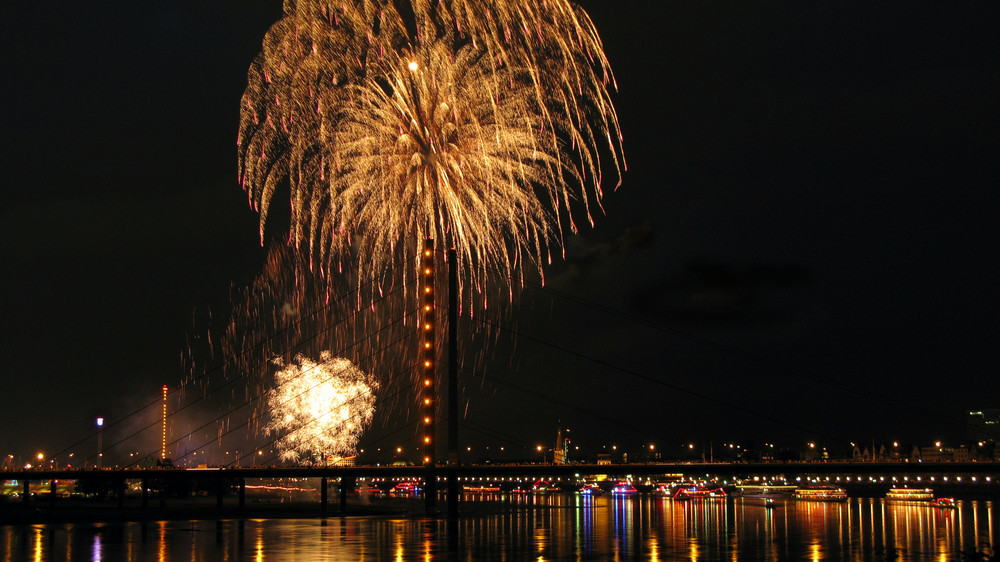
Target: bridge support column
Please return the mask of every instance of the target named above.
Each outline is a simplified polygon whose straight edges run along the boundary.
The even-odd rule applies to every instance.
[[[124,509],[124,503],[126,487],[126,482],[124,478],[116,480],[117,495],[118,503],[118,509]]]
[[[141,481],[141,486],[142,508],[145,509],[148,507],[148,502],[149,482],[147,478],[143,478]]]
[[[327,481],[327,477],[322,477],[320,481],[321,511],[323,515],[327,514],[328,503],[327,498],[328,491],[327,488],[328,483]]]
[[[425,482],[424,490],[425,496],[425,513],[428,515],[435,515],[436,511],[437,487],[437,475],[432,465],[426,469],[424,478]]]
[[[355,483],[354,477],[343,476],[340,480],[340,511],[342,515],[346,512],[347,504],[347,499],[349,491],[354,487]]]
[[[57,485],[57,480],[54,478],[50,480],[50,507],[54,508],[55,504],[56,493]]]
[[[245,507],[245,495],[246,483],[244,477],[239,477],[238,508],[241,513]]]
[[[28,480],[23,480],[22,505],[27,506],[30,493],[30,486]]]
[[[457,517],[459,510],[459,504],[461,492],[459,483],[456,474],[452,472],[447,477],[448,513],[448,518],[453,518]]]

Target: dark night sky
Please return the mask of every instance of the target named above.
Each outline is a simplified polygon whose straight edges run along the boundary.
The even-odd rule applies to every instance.
[[[619,190],[605,197],[606,218],[568,243],[568,260],[547,270],[547,286],[576,300],[528,287],[519,306],[519,328],[548,345],[521,338],[510,360],[489,370],[560,401],[539,402],[510,391],[473,390],[467,414],[480,425],[503,418],[503,433],[527,442],[549,440],[559,419],[588,447],[637,435],[669,447],[691,440],[827,441],[961,441],[965,409],[1000,407],[995,377],[998,359],[997,106],[1000,99],[996,9],[984,3],[897,6],[638,0],[584,3],[601,33],[619,85],[617,101],[629,169]],[[250,282],[262,266],[256,219],[236,181],[236,129],[246,71],[268,26],[280,16],[280,1],[181,1],[10,6],[1,23],[4,46],[2,220],[3,371],[0,398],[0,454],[55,450],[93,425],[94,415],[122,416],[183,377],[181,356],[195,309],[226,310],[230,285]]]

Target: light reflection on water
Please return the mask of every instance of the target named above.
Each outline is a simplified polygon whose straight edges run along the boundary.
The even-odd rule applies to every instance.
[[[960,501],[957,510],[940,510],[927,505],[887,503],[877,499],[853,499],[845,503],[780,502],[768,510],[761,500],[747,499],[675,501],[652,496],[506,496],[498,494],[489,500],[463,502],[463,516],[456,521],[418,517],[358,516],[297,519],[198,520],[137,523],[89,523],[0,526],[0,560],[7,561],[34,560],[275,560],[298,559],[320,560],[547,559],[684,559],[825,560],[960,559],[963,552],[992,554],[997,532],[993,501]]]

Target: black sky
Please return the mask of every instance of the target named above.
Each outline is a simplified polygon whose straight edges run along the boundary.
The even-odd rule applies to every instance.
[[[605,197],[606,218],[568,242],[567,260],[547,270],[547,286],[572,298],[528,287],[517,313],[525,339],[489,371],[559,400],[539,401],[510,389],[471,391],[467,413],[476,424],[518,416],[503,432],[526,442],[549,438],[559,420],[574,428],[579,443],[606,443],[640,431],[665,444],[696,440],[803,441],[807,439],[961,441],[966,409],[1000,407],[997,385],[997,153],[998,58],[996,9],[985,3],[897,5],[637,1],[584,3],[600,31],[620,88],[616,100],[629,164],[622,187]],[[261,269],[257,221],[236,181],[236,129],[246,72],[267,27],[281,15],[280,1],[115,2],[9,7],[2,22],[4,51],[2,217],[3,389],[0,399],[0,454],[56,448],[92,426],[94,415],[125,415],[183,377],[181,357],[195,310],[226,310],[230,285],[246,285]]]

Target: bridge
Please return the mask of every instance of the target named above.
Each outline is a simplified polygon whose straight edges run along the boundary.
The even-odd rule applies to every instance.
[[[225,513],[238,515],[246,509],[247,480],[286,480],[319,479],[319,500],[311,512],[317,516],[329,513],[328,490],[334,484],[339,495],[340,513],[346,513],[348,500],[360,480],[394,481],[413,480],[429,493],[423,493],[425,514],[438,514],[437,502],[443,498],[447,503],[446,513],[451,517],[459,515],[463,484],[491,484],[508,491],[515,481],[528,483],[541,479],[566,481],[568,490],[575,490],[580,479],[601,476],[610,480],[631,479],[696,478],[732,482],[756,478],[811,482],[835,482],[865,495],[881,493],[894,484],[932,485],[942,493],[945,487],[950,495],[983,498],[1000,497],[1000,462],[773,462],[751,463],[671,463],[632,464],[521,464],[497,465],[271,467],[172,469],[109,469],[13,470],[0,472],[0,480],[17,483],[20,489],[20,501],[6,507],[7,517],[18,518],[17,509],[29,510],[45,504],[51,510],[64,501],[57,492],[58,482],[73,481],[91,488],[103,486],[112,492],[120,509],[124,509],[128,482],[140,482],[142,511],[149,508],[150,495],[159,496],[161,508],[167,502],[161,490],[180,484],[185,489],[198,488],[215,491],[217,512],[224,511],[224,497],[236,493],[236,506]],[[49,484],[47,503],[37,489],[44,482]],[[32,499],[31,483],[37,487]]]

